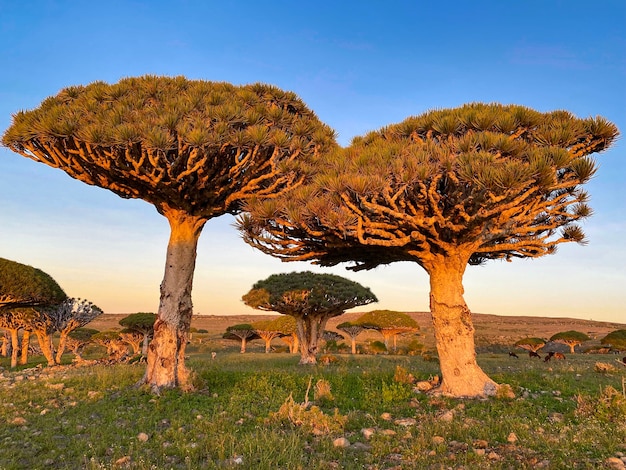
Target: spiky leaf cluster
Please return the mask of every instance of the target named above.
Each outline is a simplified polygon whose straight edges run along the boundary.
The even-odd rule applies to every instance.
[[[566,331],[557,333],[553,335],[550,339],[550,341],[560,342],[566,344],[572,343],[577,344],[587,341],[591,339],[589,336],[584,333],[575,330]]]
[[[384,329],[402,329],[419,330],[419,325],[412,317],[405,313],[391,310],[375,310],[366,313],[356,319],[355,323],[369,329],[381,330]]]
[[[601,344],[610,345],[613,349],[620,350],[626,350],[626,329],[620,329],[609,333],[605,337],[601,339]]]
[[[149,312],[140,312],[133,314],[129,315],[123,318],[119,322],[119,324],[127,329],[132,330],[139,332],[143,334],[151,334],[154,329],[154,324],[156,320],[157,316],[153,313]]]
[[[348,309],[378,301],[375,295],[369,289],[355,282],[336,275],[326,274],[318,274],[307,271],[277,274],[255,283],[250,291],[242,297],[245,304],[256,309],[295,316],[336,316]]]
[[[0,258],[0,309],[5,308],[15,308],[41,306],[55,305],[64,301],[67,297],[64,291],[50,275],[36,268],[13,261],[2,258]]]
[[[462,252],[473,265],[492,259],[510,259],[516,257],[537,257],[554,252],[560,242],[585,242],[583,231],[577,223],[591,214],[587,194],[581,187],[595,174],[596,166],[590,155],[608,147],[618,135],[617,127],[602,118],[579,119],[564,111],[541,113],[521,106],[473,103],[459,108],[432,111],[355,139],[350,147],[326,153],[308,184],[279,199],[269,201],[251,200],[237,223],[246,243],[283,260],[311,260],[325,266],[347,261],[357,263],[350,269],[366,269],[396,261],[415,261],[427,269],[433,258]]]
[[[194,80],[178,77],[143,76],[123,79],[114,84],[99,82],[66,88],[43,101],[38,109],[18,112],[3,137],[2,143],[14,151],[34,160],[61,169],[77,180],[108,189],[122,197],[144,199],[162,211],[168,208],[182,210],[189,214],[207,218],[225,213],[237,213],[241,200],[252,195],[270,195],[299,182],[299,176],[289,164],[297,159],[306,160],[334,144],[334,132],[320,122],[296,95],[265,84],[237,86],[227,83]]]

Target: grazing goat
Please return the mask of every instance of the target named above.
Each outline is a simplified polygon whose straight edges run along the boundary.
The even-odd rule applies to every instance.
[[[529,351],[529,357],[531,358],[536,357],[540,359],[541,359],[541,357],[537,352],[533,351]]]
[[[511,357],[513,357],[517,359],[520,357],[514,352],[510,352],[507,354]]]
[[[563,360],[565,359],[565,355],[561,353],[557,352],[549,352],[547,356],[545,357],[544,362],[548,362],[549,361],[553,358],[556,360]]]

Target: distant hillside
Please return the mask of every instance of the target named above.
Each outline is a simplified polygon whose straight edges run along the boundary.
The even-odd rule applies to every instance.
[[[581,331],[596,340],[617,329],[626,329],[626,324],[614,322],[603,322],[570,318],[535,317],[531,316],[504,316],[485,314],[472,314],[474,325],[476,330],[475,339],[477,348],[494,345],[510,346],[520,339],[529,336],[547,338],[559,332],[571,330]],[[216,338],[220,337],[228,326],[241,323],[249,323],[275,317],[277,315],[244,315],[222,316],[192,316],[192,327],[206,330]],[[412,312],[408,313],[420,324],[420,342],[429,347],[434,347],[434,339],[432,323],[429,312]],[[114,329],[121,329],[118,322],[128,314],[103,314],[88,325],[99,330]],[[329,320],[328,329],[334,330],[337,324],[347,321],[353,321],[363,313],[351,312]],[[359,340],[365,340],[369,337],[380,339],[377,332],[366,332],[359,336]]]

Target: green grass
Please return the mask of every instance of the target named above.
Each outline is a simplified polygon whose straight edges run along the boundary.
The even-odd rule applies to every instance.
[[[27,371],[6,372],[0,383],[0,469],[45,468],[224,469],[377,469],[406,468],[523,469],[527,468],[582,469],[602,468],[606,459],[626,450],[626,400],[622,395],[622,374],[600,374],[594,371],[595,361],[611,362],[614,357],[579,355],[548,364],[522,357],[518,360],[495,354],[478,355],[481,366],[498,382],[511,384],[517,399],[461,400],[434,397],[413,392],[411,386],[393,381],[397,365],[422,380],[438,373],[438,364],[417,357],[346,355],[330,366],[298,367],[298,357],[286,354],[240,353],[221,351],[215,360],[202,353],[192,354],[189,365],[196,373],[197,390],[186,394],[172,389],[157,397],[133,386],[143,375],[144,365],[93,366],[74,369],[64,369],[29,380]],[[320,378],[330,382],[333,399],[318,402],[323,419],[332,419],[335,412],[346,419],[343,431],[320,435],[312,431],[321,415],[304,415],[303,423],[295,424],[277,413],[291,394],[297,403],[303,403],[309,380],[314,385]],[[347,437],[353,445],[346,449],[333,447],[334,438]],[[406,427],[394,422],[400,418],[414,418],[417,424]],[[364,427],[376,430],[368,441],[362,433]],[[145,442],[138,438],[141,432],[149,436]],[[391,421],[382,418],[383,412],[391,414]],[[518,441],[507,442],[512,432]],[[619,393],[609,394],[610,386]]]

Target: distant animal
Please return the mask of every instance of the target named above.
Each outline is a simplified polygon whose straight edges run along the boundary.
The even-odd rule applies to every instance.
[[[538,353],[533,351],[529,351],[529,357],[531,358],[536,357],[540,359],[541,359],[541,357]]]
[[[517,359],[520,357],[514,352],[510,352],[507,354],[511,357],[513,357]]]
[[[561,353],[557,352],[549,352],[544,359],[544,362],[548,362],[549,361],[553,358],[556,360],[563,360],[565,359],[565,355]]]
[[[212,352],[211,355],[212,359],[215,359],[217,354],[215,353],[217,352]]]

